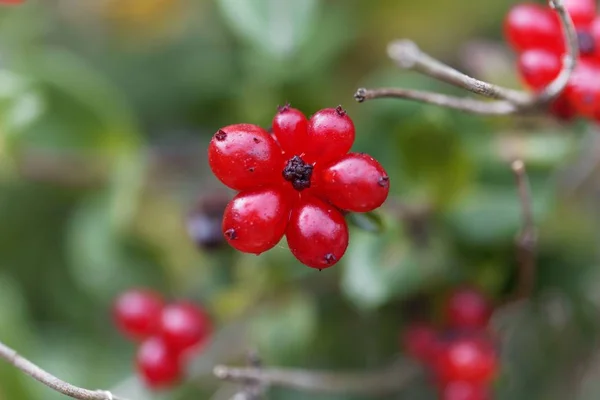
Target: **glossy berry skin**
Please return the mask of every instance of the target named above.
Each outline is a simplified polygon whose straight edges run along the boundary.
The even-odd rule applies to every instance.
[[[310,163],[317,162],[321,164],[325,164],[342,156],[349,151],[355,139],[355,128],[351,119],[341,107],[335,108],[327,108],[319,111],[312,116],[308,122],[308,134],[305,160]]]
[[[596,0],[563,0],[563,4],[571,17],[576,27],[585,27],[589,26],[595,18],[596,14]]]
[[[413,358],[425,364],[433,363],[443,346],[443,344],[437,331],[430,325],[422,323],[418,323],[408,326],[401,336],[401,344],[407,354]]]
[[[488,323],[492,313],[492,308],[487,298],[479,291],[473,288],[466,287],[460,288],[452,292],[446,302],[445,315],[448,327],[462,329],[484,329]]]
[[[162,312],[160,324],[160,336],[169,349],[176,354],[180,354],[184,351],[202,346],[211,334],[212,330],[210,319],[206,312],[198,306],[189,302],[178,302],[166,306]]]
[[[208,154],[209,164],[215,176],[232,189],[241,190],[260,187],[280,180],[283,161],[281,150],[270,134],[260,127],[249,124],[239,124],[228,126],[221,129],[215,134],[209,145]]]
[[[596,17],[598,18],[595,18],[591,25],[589,30],[590,34],[591,37],[594,43],[594,55],[596,59],[600,59],[600,17]]]
[[[323,193],[330,202],[340,209],[358,212],[365,212],[373,210],[381,206],[388,196],[389,190],[389,177],[381,165],[371,157],[365,154],[349,153],[321,171],[318,185],[318,190]]]
[[[600,116],[600,60],[588,58],[581,58],[569,82],[566,92],[570,102],[580,115],[586,116],[592,118]]]
[[[348,244],[348,229],[345,219],[337,209],[312,196],[306,196],[292,211],[286,234],[287,241],[290,249],[294,256],[304,264],[312,268],[323,269],[330,267],[339,261],[345,252]]]
[[[496,352],[491,343],[482,338],[476,337],[460,337],[448,343],[440,353],[436,363],[436,371],[440,382],[447,383],[453,381],[463,381],[481,384],[489,383],[495,377],[498,367],[498,361]]]
[[[179,355],[172,351],[161,337],[153,336],[143,341],[137,351],[136,360],[137,370],[145,384],[152,389],[166,388],[173,385],[180,379],[182,372]]]
[[[281,240],[287,227],[290,210],[290,201],[286,196],[284,191],[268,188],[241,192],[231,201],[225,209],[222,226],[222,232],[230,245],[240,251],[255,254],[259,254],[273,247]]]
[[[518,58],[518,70],[523,81],[531,88],[535,90],[541,89],[547,85],[558,76],[562,67],[561,57],[557,54],[543,49],[531,49],[520,54]]]
[[[505,35],[508,41],[516,51],[521,51],[532,49],[546,49],[560,54],[564,48],[563,40],[560,33],[560,25],[557,18],[549,8],[538,4],[530,3],[523,3],[515,6],[510,10],[506,17],[504,24]]]
[[[490,400],[492,399],[489,388],[485,385],[466,381],[451,381],[443,386],[440,391],[440,400]]]
[[[304,153],[307,142],[307,135],[308,121],[306,116],[300,111],[287,105],[280,107],[272,122],[272,129],[277,141],[285,153],[291,155]]]
[[[132,339],[137,340],[145,338],[156,333],[159,325],[161,313],[164,306],[163,300],[159,294],[153,291],[144,289],[134,289],[126,292],[119,296],[114,303],[113,308],[113,317],[118,328],[124,335]]]

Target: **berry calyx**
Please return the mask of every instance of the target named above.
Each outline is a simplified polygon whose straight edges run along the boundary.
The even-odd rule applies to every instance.
[[[153,291],[145,289],[132,289],[120,295],[113,304],[113,317],[118,328],[124,335],[132,339],[136,340],[145,338],[156,333],[159,325],[161,313],[164,305],[163,301],[160,295]]]
[[[307,135],[308,121],[305,115],[300,111],[287,105],[278,108],[278,112],[275,116],[272,122],[273,133],[285,154],[299,154],[303,153],[307,142]]]
[[[355,138],[355,128],[353,122],[347,114],[340,106],[336,108],[327,108],[319,111],[312,116],[308,122],[308,132],[306,154],[305,160],[310,163],[317,162],[321,164],[325,164],[344,155],[350,150]]]
[[[301,191],[304,189],[310,188],[311,184],[311,179],[313,172],[313,166],[304,162],[299,156],[293,156],[286,164],[283,170],[283,176],[285,180],[290,182],[296,191]]]
[[[453,381],[447,383],[441,388],[440,397],[441,400],[491,400],[490,389],[485,385],[475,383],[466,381]]]
[[[145,340],[138,349],[136,357],[136,365],[139,373],[146,385],[153,389],[165,388],[174,385],[180,378],[182,374],[179,356],[168,347],[164,339],[156,335]]]
[[[176,354],[180,354],[184,351],[202,346],[210,335],[212,330],[210,319],[203,309],[192,303],[186,302],[180,302],[166,306],[162,313],[160,323],[160,336],[169,349]]]
[[[491,381],[494,377],[498,368],[497,366],[498,362],[496,352],[492,345],[488,341],[478,337],[463,337],[452,341],[446,345],[444,349],[440,352],[436,365],[437,374],[441,382],[464,381],[483,384]]]
[[[327,167],[320,173],[319,184],[319,190],[332,203],[340,209],[357,212],[365,212],[373,210],[382,205],[389,193],[389,177],[381,165],[373,158],[365,154],[349,153]]]
[[[221,129],[214,135],[209,145],[208,154],[209,165],[217,178],[232,189],[241,190],[259,187],[278,181],[281,177],[280,173],[283,160],[280,148],[270,134],[259,126],[248,124],[229,125]]]
[[[298,260],[310,267],[320,269],[331,267],[339,261],[345,252],[348,244],[348,229],[345,219],[337,209],[312,196],[308,196],[301,200],[297,206],[292,210],[286,234],[287,241],[291,251]]]
[[[288,221],[290,210],[290,201],[285,195],[283,190],[265,188],[241,192],[231,201],[225,209],[222,226],[222,231],[228,243],[237,250],[249,253],[259,254],[275,246],[283,237]]]
[[[446,303],[445,316],[447,321],[447,325],[453,328],[464,329],[481,329],[486,327],[492,313],[492,308],[486,297],[479,291],[473,288],[464,287],[456,290],[451,293]]]
[[[510,44],[518,51],[522,51],[535,48],[544,49],[558,53],[562,52],[564,48],[563,40],[560,34],[561,30],[559,22],[551,10],[538,4],[528,3],[523,3],[515,6],[510,10],[506,17],[504,24],[505,34]]]

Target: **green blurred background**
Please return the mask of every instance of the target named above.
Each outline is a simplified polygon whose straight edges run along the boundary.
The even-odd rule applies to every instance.
[[[542,118],[482,118],[400,100],[379,100],[359,105],[351,98],[357,87],[400,86],[463,94],[431,79],[396,69],[386,57],[386,43],[396,38],[410,37],[435,57],[485,79],[518,87],[510,54],[501,43],[502,19],[512,1],[435,0],[26,0],[25,5],[0,8],[0,339],[60,377],[83,387],[109,389],[132,399],[226,399],[233,393],[210,376],[213,364],[242,362],[246,349],[257,348],[267,365],[340,370],[364,370],[385,366],[401,353],[397,337],[416,311],[430,304],[434,317],[447,290],[465,281],[479,286],[500,304],[515,288],[516,270],[514,240],[521,226],[520,207],[509,160],[521,156],[528,166],[540,236],[538,274],[532,299],[499,317],[503,373],[495,385],[497,399],[600,399],[600,356],[596,344],[599,337],[600,275],[598,252],[600,143],[592,127],[581,121],[566,125]],[[185,226],[199,198],[224,190],[207,169],[206,148],[211,135],[221,126],[242,122],[268,126],[278,104],[288,102],[310,114],[323,107],[343,105],[355,121],[358,133],[354,149],[374,155],[388,170],[391,180],[391,198],[380,213],[384,227],[380,234],[353,228],[349,250],[341,264],[320,273],[298,264],[283,243],[260,257],[235,253],[226,247],[211,251],[196,247]],[[170,298],[192,298],[204,304],[220,327],[209,350],[199,356],[190,371],[191,380],[175,390],[153,394],[145,392],[133,372],[134,346],[118,335],[109,316],[112,298],[129,287],[152,286]],[[0,363],[0,400],[62,398],[4,363]],[[419,378],[390,399],[434,399],[434,390]],[[317,396],[279,389],[271,391],[269,399],[361,400],[365,397]]]

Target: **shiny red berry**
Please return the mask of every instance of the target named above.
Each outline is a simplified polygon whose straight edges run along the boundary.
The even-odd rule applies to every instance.
[[[401,344],[407,354],[417,360],[427,364],[435,361],[436,358],[443,346],[443,344],[437,331],[430,325],[422,323],[419,323],[408,326],[401,336]]]
[[[288,221],[290,210],[290,203],[281,189],[264,188],[255,190],[241,192],[230,202],[225,210],[222,226],[222,232],[230,245],[240,251],[250,253],[259,254],[275,246],[283,237]]]
[[[311,117],[308,123],[308,139],[305,160],[310,163],[317,162],[323,165],[344,155],[350,150],[355,139],[355,128],[352,120],[340,106],[336,108],[328,108],[320,110]]]
[[[510,10],[506,17],[504,24],[505,35],[508,41],[515,50],[520,51],[537,48],[550,50],[559,53],[563,51],[564,45],[558,20],[551,9],[542,6],[538,4],[528,3],[523,3],[515,6]]]
[[[580,115],[592,118],[600,115],[600,60],[581,57],[565,91],[570,102]]]
[[[349,153],[333,163],[323,170],[320,175],[318,190],[332,203],[339,208],[350,211],[363,212],[374,210],[383,204],[389,194],[389,177],[381,165],[373,158],[365,154]]]
[[[461,329],[479,329],[487,327],[492,312],[492,308],[489,301],[482,292],[473,288],[465,287],[456,290],[451,293],[445,305],[445,318],[449,327]]]
[[[288,227],[286,231],[286,236],[289,247],[294,256],[304,264],[312,268],[323,269],[330,267],[337,263],[345,253],[348,243],[348,228],[345,220],[341,213],[334,207],[312,196],[306,196],[292,211]]]
[[[594,19],[596,15],[596,0],[563,0],[563,4],[566,9],[571,17],[576,27],[587,27]]]
[[[440,395],[440,400],[491,400],[490,390],[487,385],[465,381],[450,381],[441,388]]]
[[[160,295],[153,291],[145,289],[134,289],[121,294],[116,300],[113,306],[113,315],[116,325],[123,334],[132,339],[141,339],[155,334],[158,328],[160,317],[164,304]]]
[[[160,335],[169,348],[177,354],[189,349],[201,347],[209,337],[212,331],[212,327],[210,319],[206,312],[198,306],[189,302],[178,302],[166,306],[162,312],[160,324]]]
[[[590,27],[589,32],[591,37],[594,44],[594,56],[598,59],[600,59],[600,16],[593,21],[593,22]]]
[[[136,363],[138,371],[142,379],[147,386],[153,389],[165,388],[173,385],[181,378],[182,370],[179,355],[172,351],[161,337],[153,336],[142,342],[137,352],[136,359]]]
[[[478,337],[459,337],[459,338],[447,344],[439,354],[436,364],[436,370],[438,377],[441,382],[464,381],[483,384],[489,382],[495,377],[498,367],[498,361],[496,351],[489,341]]]
[[[540,89],[544,87],[557,77],[561,70],[562,66],[560,55],[543,49],[533,49],[525,51],[518,56],[518,70],[524,82],[531,88],[535,90]]]
[[[281,180],[281,172],[283,161],[281,150],[270,134],[258,126],[249,124],[238,124],[228,126],[221,129],[214,135],[209,145],[208,152],[209,164],[215,176],[232,189],[241,190],[258,187]]]
[[[305,115],[300,111],[287,105],[279,108],[277,113],[274,118],[272,124],[273,133],[284,152],[290,155],[299,155],[303,153],[307,144],[307,137],[308,121]]]

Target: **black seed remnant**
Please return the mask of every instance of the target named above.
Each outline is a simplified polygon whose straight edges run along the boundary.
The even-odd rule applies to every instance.
[[[219,129],[215,136],[214,136],[216,140],[221,141],[225,140],[227,136],[227,133],[224,131],[220,129]]]
[[[389,187],[389,177],[387,176],[383,176],[379,178],[378,182],[379,186],[384,187]]]
[[[589,55],[595,53],[596,44],[594,39],[592,35],[588,32],[582,31],[578,31],[577,36],[579,47],[580,53],[584,55]]]
[[[346,115],[346,111],[343,109],[341,105],[338,105],[335,109],[338,115],[342,117]]]
[[[248,171],[252,173],[253,171],[254,173],[255,169],[254,167],[250,167],[249,166]]]
[[[254,143],[258,143],[256,144],[260,143],[260,139],[256,138],[255,136],[253,139]]]
[[[237,234],[235,230],[236,229],[231,228],[229,229],[227,229],[224,233],[227,238],[231,240],[234,240],[238,238]]]
[[[333,264],[333,263],[337,262],[337,257],[331,253],[327,253],[324,257],[324,261],[329,265]]]
[[[318,268],[318,271],[321,272],[323,270],[320,268]]]
[[[313,166],[304,162],[299,156],[293,156],[287,163],[283,170],[282,174],[285,180],[291,182],[294,189],[299,191],[306,189],[310,187],[310,182],[313,170]]]
[[[291,106],[290,103],[287,103],[282,106],[279,106],[278,104],[277,109],[280,114],[281,113],[285,112],[289,110]]]

